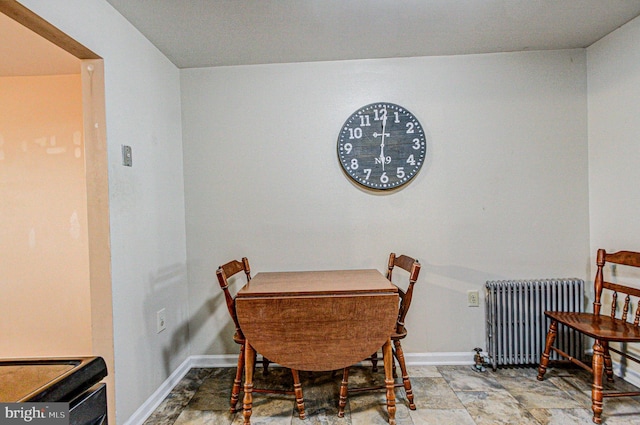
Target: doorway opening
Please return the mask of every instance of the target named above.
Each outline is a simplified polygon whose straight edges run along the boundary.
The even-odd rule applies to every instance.
[[[84,238],[86,244],[80,248],[85,251],[83,263],[86,284],[81,295],[71,293],[59,295],[64,302],[75,302],[80,310],[84,310],[89,323],[81,325],[87,330],[83,347],[89,352],[76,353],[76,355],[95,355],[103,357],[107,364],[109,372],[107,379],[109,414],[115,419],[113,331],[111,281],[111,256],[110,249],[108,179],[103,61],[98,55],[80,44],[16,1],[0,1],[0,13],[30,30],[33,36],[46,40],[76,58],[79,69],[74,76],[59,79],[78,89],[79,130],[63,137],[68,139],[66,146],[51,133],[13,142],[19,144],[18,149],[35,152],[43,158],[45,166],[66,157],[74,164],[80,163],[84,170],[82,182],[84,189],[82,195],[84,204],[74,216],[72,210],[66,223],[68,243],[72,244]],[[49,234],[26,223],[21,223],[24,227],[20,241],[9,240],[10,244],[23,244],[27,254],[21,259],[29,268],[29,254],[39,258],[47,256],[46,252],[38,254],[38,248],[42,246]],[[61,307],[51,300],[51,304],[40,311],[32,309],[29,305],[16,305],[11,307],[37,317],[36,322],[31,322],[22,332],[38,332],[37,320],[44,324],[48,319],[48,312],[58,314]],[[36,203],[42,200],[38,192],[30,194],[25,185],[15,185],[14,178],[29,179],[34,174],[23,170],[22,176],[13,175],[4,187],[19,187],[20,196]],[[54,348],[54,352],[45,355],[52,356],[66,355],[63,347]],[[0,149],[8,150],[9,141],[3,139],[0,127]],[[9,159],[3,151],[0,155],[0,166],[8,164]],[[21,326],[20,314],[16,313],[12,326]],[[33,292],[33,288],[17,287],[15,293],[24,292]],[[6,281],[8,287],[14,279],[0,275],[0,281]],[[48,170],[37,169],[41,181]],[[24,343],[25,339],[21,341],[3,341],[8,345]],[[64,240],[56,246],[61,249],[66,248],[67,244]],[[50,188],[52,200],[57,196],[55,188]],[[59,262],[53,262],[49,267],[62,267]],[[50,294],[56,294],[56,289],[47,288]],[[59,194],[65,194],[65,188],[61,186]],[[65,284],[52,281],[50,285]],[[3,223],[4,227],[16,223]],[[35,355],[43,354],[35,349]],[[23,55],[22,62],[28,62]],[[64,293],[64,287],[57,292]],[[13,321],[10,314],[7,320]],[[65,322],[64,313],[61,320]]]

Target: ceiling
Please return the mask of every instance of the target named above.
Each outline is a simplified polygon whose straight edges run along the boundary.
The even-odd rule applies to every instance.
[[[581,48],[588,46],[640,14],[640,0],[107,0],[179,68],[337,60],[465,54],[537,50]]]
[[[149,39],[179,68],[253,64],[462,54],[586,47],[640,14],[640,0],[107,0]],[[76,58],[11,19],[0,13],[0,76],[67,74],[79,72],[79,63]]]

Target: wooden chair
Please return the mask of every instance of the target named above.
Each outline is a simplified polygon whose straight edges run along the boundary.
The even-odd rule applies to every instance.
[[[394,268],[398,267],[409,273],[408,274],[409,283],[405,291],[398,287],[398,292],[400,300],[396,327],[391,337],[394,347],[393,352],[394,358],[400,366],[402,377],[402,383],[396,383],[394,387],[404,387],[409,404],[410,409],[416,410],[410,379],[406,368],[404,354],[401,345],[401,340],[407,336],[407,330],[405,326],[405,319],[411,304],[414,286],[419,274],[421,266],[418,261],[405,255],[396,256],[396,253],[391,253],[389,257],[387,272],[387,279],[392,280]],[[346,404],[347,393],[355,393],[367,391],[386,389],[384,385],[371,387],[353,388],[348,388],[349,367],[343,369],[343,377],[340,389],[340,395],[338,416],[343,418]],[[373,364],[373,370],[377,372],[377,354],[375,353],[369,359]],[[395,364],[394,366],[394,377],[395,375]]]
[[[537,379],[542,380],[549,363],[549,357],[551,350],[575,364],[591,372],[593,376],[592,395],[593,422],[600,424],[603,407],[603,397],[638,396],[640,392],[615,392],[611,391],[603,392],[602,382],[603,368],[609,382],[613,382],[613,372],[610,352],[616,353],[635,362],[640,363],[640,359],[633,357],[619,349],[610,347],[610,342],[628,343],[635,342],[640,342],[640,304],[638,300],[640,296],[640,289],[609,282],[604,279],[604,266],[608,263],[640,268],[640,253],[627,251],[608,253],[600,248],[597,253],[597,270],[594,283],[595,298],[593,304],[593,313],[582,313],[546,311],[545,315],[551,319],[545,347],[538,371]],[[558,324],[570,327],[594,339],[592,363],[591,367],[567,354],[553,346],[557,334]],[[609,315],[600,315],[603,289],[611,290],[611,310]],[[628,313],[632,307],[631,296],[636,304],[635,315],[632,311],[633,322],[628,321]],[[618,308],[618,293],[626,294],[622,310]],[[620,315],[616,317],[618,310]]]
[[[235,332],[233,338],[236,343],[240,345],[240,351],[238,359],[236,375],[234,380],[230,402],[230,410],[232,413],[236,412],[236,406],[238,402],[245,362],[245,349],[246,341],[239,324],[236,313],[235,298],[231,294],[229,290],[229,283],[228,279],[241,272],[244,272],[247,284],[251,279],[251,274],[249,262],[247,258],[243,257],[241,261],[233,260],[221,266],[217,269],[216,274],[219,284],[224,293],[227,307],[235,326]],[[291,369],[294,386],[294,390],[282,390],[258,388],[253,388],[253,392],[262,393],[269,393],[295,395],[299,411],[300,418],[304,420],[305,416],[301,386],[298,371]],[[269,361],[263,357],[263,372],[266,376]]]

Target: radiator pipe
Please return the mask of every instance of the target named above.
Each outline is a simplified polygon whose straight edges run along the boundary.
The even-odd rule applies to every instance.
[[[484,358],[482,354],[481,355],[482,349],[478,347],[477,347],[473,350],[477,353],[474,355],[474,359],[475,365],[474,363],[473,369],[478,372],[485,372],[486,370],[485,366],[484,365]]]

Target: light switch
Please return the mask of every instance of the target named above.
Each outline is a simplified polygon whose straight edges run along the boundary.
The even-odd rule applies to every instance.
[[[132,151],[131,147],[126,145],[122,145],[122,153],[123,165],[131,167],[132,165]]]

